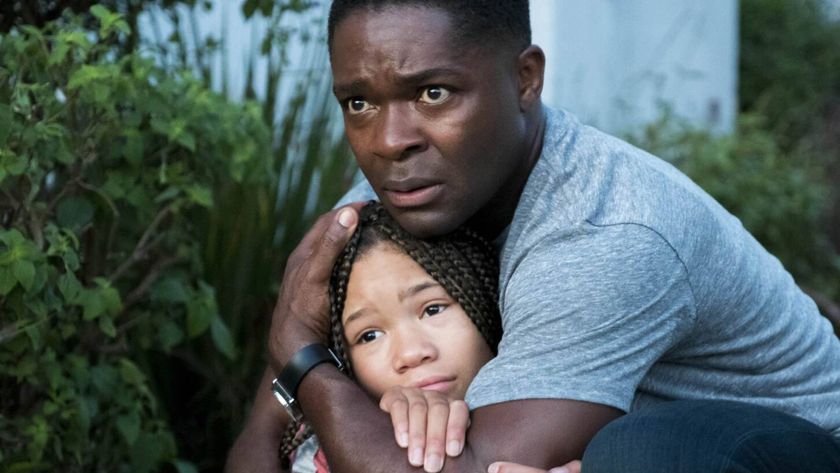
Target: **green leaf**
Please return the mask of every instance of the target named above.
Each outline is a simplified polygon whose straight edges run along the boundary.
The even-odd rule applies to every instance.
[[[0,147],[4,147],[11,132],[13,117],[13,110],[8,104],[0,103]]]
[[[131,466],[130,470],[134,473],[149,473],[160,470],[160,464],[174,460],[176,450],[173,438],[168,433],[162,432],[142,432],[132,447],[131,456]]]
[[[194,135],[188,132],[184,131],[175,137],[175,141],[190,151],[195,153],[196,147],[196,143]]]
[[[94,290],[83,290],[80,301],[83,308],[83,320],[93,320],[102,315],[106,309],[105,302],[98,292]]]
[[[155,198],[155,202],[160,203],[172,199],[180,193],[180,189],[176,187],[169,187]]]
[[[232,336],[228,328],[224,322],[220,317],[215,317],[211,325],[211,334],[214,344],[219,351],[225,355],[228,359],[233,360],[236,358],[236,347]]]
[[[133,445],[136,441],[140,432],[140,417],[137,411],[135,410],[127,414],[121,415],[117,417],[116,424],[118,430],[128,445]]]
[[[59,40],[55,45],[50,54],[48,60],[48,65],[53,66],[62,63],[70,50],[70,43],[63,41]]]
[[[106,335],[112,339],[116,337],[116,329],[113,323],[113,320],[109,317],[100,317],[98,320],[98,324],[101,331]]]
[[[90,369],[90,377],[91,381],[101,394],[105,394],[112,393],[117,387],[117,374],[114,368],[108,365],[103,364],[94,367]]]
[[[0,149],[0,169],[3,169],[5,173],[14,176],[22,175],[29,168],[29,161],[27,157],[16,154],[10,150],[6,149]]]
[[[83,289],[80,283],[73,273],[68,272],[61,275],[58,279],[57,283],[59,290],[67,303],[70,304],[77,304],[79,301],[79,296]]]
[[[152,301],[158,302],[179,303],[185,303],[189,298],[189,292],[185,286],[182,278],[178,276],[164,276],[153,286],[150,294]]]
[[[186,189],[187,194],[191,201],[203,207],[208,208],[212,206],[212,195],[211,191],[208,187],[195,184]]]
[[[66,227],[78,230],[87,224],[92,220],[94,213],[94,208],[90,202],[83,197],[76,196],[63,199],[57,207],[57,219],[60,225]]]
[[[12,271],[16,279],[27,292],[32,286],[35,276],[35,266],[31,261],[25,260],[17,260],[12,263]]]
[[[179,344],[184,340],[185,334],[177,324],[168,319],[165,319],[159,329],[158,337],[163,351],[168,353],[171,349]]]
[[[122,308],[122,302],[119,293],[115,288],[111,287],[110,282],[104,278],[99,277],[94,279],[99,287],[98,292],[99,296],[102,300],[106,312],[111,315],[116,315]]]
[[[173,465],[178,473],[198,473],[198,469],[193,463],[183,460],[174,460]]]
[[[123,358],[120,361],[120,374],[123,380],[127,383],[136,386],[143,385],[145,382],[145,377],[137,366],[130,360]]]
[[[6,296],[15,286],[17,282],[17,279],[11,267],[9,266],[0,266],[0,295]]]
[[[187,332],[190,338],[194,338],[204,333],[208,328],[216,315],[212,308],[201,299],[189,301],[187,305]]]
[[[89,86],[92,82],[104,79],[111,76],[111,71],[105,67],[97,66],[83,65],[82,67],[72,73],[68,82],[67,88],[70,90],[74,90]]]

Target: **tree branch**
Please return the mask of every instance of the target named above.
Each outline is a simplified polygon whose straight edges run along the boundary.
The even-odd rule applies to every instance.
[[[171,206],[167,204],[156,216],[150,225],[145,231],[136,245],[128,259],[121,264],[107,279],[112,283],[118,279],[134,264],[141,259],[143,255],[148,249],[146,245],[148,240],[162,222],[171,212]]]

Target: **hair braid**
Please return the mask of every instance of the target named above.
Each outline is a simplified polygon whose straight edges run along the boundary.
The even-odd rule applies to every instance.
[[[490,244],[473,231],[465,228],[459,229],[447,236],[426,240],[416,238],[400,227],[378,202],[371,201],[362,209],[357,229],[338,257],[333,267],[329,286],[330,306],[330,346],[345,365],[348,376],[354,377],[341,322],[352,266],[359,257],[379,243],[385,242],[396,246],[421,266],[462,307],[491,349],[495,354],[501,335],[501,322],[498,305],[498,265],[494,250]],[[302,431],[300,424],[293,422],[281,440],[281,461],[287,466],[292,452],[313,433],[310,427],[305,427]]]

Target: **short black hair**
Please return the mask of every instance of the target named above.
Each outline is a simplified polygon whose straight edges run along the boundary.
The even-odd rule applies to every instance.
[[[529,4],[529,0],[334,0],[329,13],[328,24],[328,46],[332,49],[334,35],[337,25],[353,13],[360,10],[377,11],[393,6],[412,6],[424,8],[437,8],[451,15],[457,27],[456,35],[454,39],[471,45],[482,44],[499,44],[499,41],[507,41],[522,51],[531,44],[531,34]]]

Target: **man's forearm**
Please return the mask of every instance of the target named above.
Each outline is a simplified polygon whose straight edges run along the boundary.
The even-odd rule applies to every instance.
[[[279,471],[278,453],[281,439],[290,419],[270,391],[270,384],[273,377],[271,370],[267,368],[261,380],[246,424],[229,452],[225,472],[230,473],[246,472],[255,473],[275,473]]]
[[[490,464],[497,461],[508,461],[545,469],[581,458],[588,443],[599,429],[623,413],[619,410],[609,406],[579,401],[556,399],[529,399],[506,402],[483,407],[472,412],[472,421],[462,454],[456,458],[446,457],[442,472],[485,472]],[[390,419],[355,383],[331,366],[323,364],[315,368],[304,379],[298,392],[305,416],[316,432],[334,472],[351,473],[384,472],[417,472],[421,470],[408,464],[407,453],[396,444]]]
[[[394,438],[393,429],[389,416],[379,409],[378,405],[355,383],[331,366],[324,364],[312,370],[304,379],[297,393],[307,422],[312,425],[325,452],[332,471],[345,473],[380,472],[416,472],[422,470],[409,464],[406,451],[398,446]],[[446,459],[443,472],[485,472],[488,465],[480,462],[468,444],[459,457]]]

